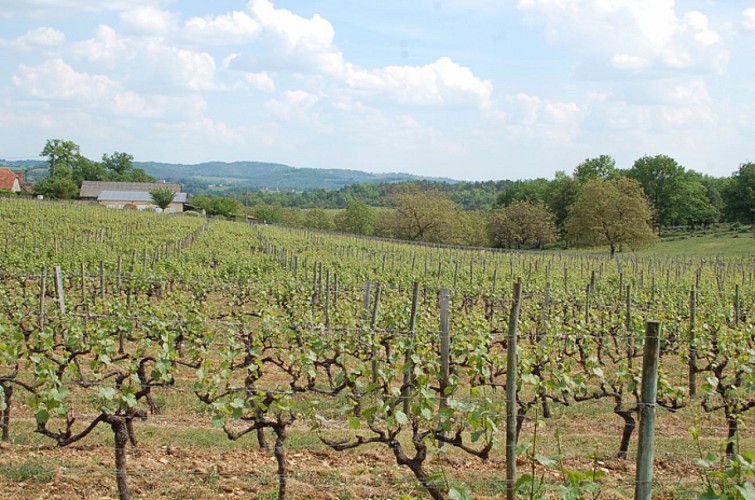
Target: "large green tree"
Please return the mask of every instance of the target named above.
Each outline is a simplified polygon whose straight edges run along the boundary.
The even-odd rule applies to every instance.
[[[533,203],[526,201],[518,200],[507,206],[494,209],[488,217],[487,228],[489,237],[494,246],[499,247],[523,249],[524,248],[540,248],[545,244],[556,241],[558,234],[555,222],[555,215],[542,203]]]
[[[505,187],[503,191],[498,196],[496,200],[496,206],[506,206],[517,200],[523,200],[531,202],[539,202],[537,201],[547,202],[551,185],[549,180],[542,178],[530,180],[518,180]]]
[[[675,213],[674,200],[675,195],[679,190],[685,172],[684,168],[673,159],[665,155],[657,155],[652,157],[645,156],[635,161],[631,169],[627,170],[627,175],[640,183],[644,191],[653,204],[656,211],[655,220],[659,230],[664,226],[673,225],[679,213]]]
[[[703,182],[703,176],[693,171],[687,171],[676,181],[676,189],[671,195],[671,203],[668,213],[668,223],[672,225],[685,225],[691,227],[702,226],[717,222],[721,216],[720,212],[713,204],[709,196],[713,194]]]
[[[150,191],[149,193],[152,200],[163,212],[169,207],[175,198],[176,194],[173,190],[166,188],[158,188]]]
[[[51,177],[60,176],[69,177],[73,166],[80,155],[80,149],[79,145],[73,142],[60,139],[48,139],[40,155],[48,157],[49,172]]]
[[[570,207],[576,199],[582,185],[576,180],[562,171],[557,171],[554,179],[550,184],[547,198],[545,202],[549,209],[554,214],[557,227],[563,228]]]
[[[262,202],[261,202],[254,205],[250,210],[253,216],[259,221],[265,223],[279,223],[283,222],[283,217],[281,213],[281,207],[272,205]]]
[[[133,156],[127,153],[119,152],[115,152],[111,155],[103,154],[102,159],[102,165],[106,173],[106,180],[124,182],[154,182],[155,178],[147,174],[144,170],[133,167]]]
[[[79,188],[75,182],[70,178],[57,175],[47,177],[36,182],[32,188],[32,194],[36,195],[40,195],[50,199],[72,199],[77,197],[79,193]]]
[[[740,165],[738,171],[733,174],[731,180],[724,193],[726,204],[726,208],[727,218],[732,221],[743,222],[751,225],[755,225],[755,163],[749,162]]]
[[[577,199],[571,208],[566,224],[566,232],[568,240],[578,246],[590,246],[608,244],[611,257],[619,249],[626,245],[631,248],[636,248],[650,244],[656,239],[651,226],[652,214],[652,207],[641,186],[637,181],[624,177],[620,177],[614,180],[595,179],[585,184]]]
[[[348,201],[344,210],[338,213],[335,217],[335,226],[340,231],[355,234],[368,235],[373,234],[376,220],[376,210],[363,201],[353,199]]]
[[[612,177],[616,174],[616,162],[610,155],[601,155],[595,158],[589,158],[585,160],[576,167],[573,175],[575,180],[582,184],[594,179],[608,179]]]
[[[208,216],[233,217],[242,211],[242,205],[237,199],[227,196],[216,196],[201,195],[197,196],[193,196],[190,201],[192,205],[204,210]]]
[[[313,208],[311,209],[307,209],[303,211],[302,224],[305,227],[309,228],[329,231],[335,229],[335,225],[333,221],[333,217],[325,210],[321,208]]]
[[[408,240],[438,243],[452,243],[456,237],[455,232],[457,220],[456,216],[460,208],[457,204],[447,198],[442,192],[435,190],[422,191],[414,190],[410,190],[394,195],[393,202],[396,208],[393,220],[393,230],[396,237]]]

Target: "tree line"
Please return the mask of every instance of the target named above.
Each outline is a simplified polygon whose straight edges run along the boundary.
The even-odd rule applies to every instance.
[[[257,201],[249,209],[257,219],[289,225],[427,242],[522,249],[541,248],[558,242],[573,246],[606,245],[612,254],[627,247],[632,249],[651,244],[662,234],[664,228],[674,226],[701,227],[720,222],[755,223],[755,163],[743,163],[731,177],[716,178],[685,169],[673,159],[664,155],[641,157],[628,169],[618,169],[612,156],[603,155],[582,161],[570,175],[558,171],[553,180],[540,179],[481,183],[446,183],[414,182],[386,185],[359,185],[346,187],[333,196],[345,196],[344,209],[336,212],[326,210],[324,206],[300,209],[294,207],[305,195],[276,193],[276,198]],[[465,201],[482,199],[479,193],[494,186],[498,189],[490,208],[468,205]],[[364,192],[372,195],[347,197],[349,192]]]
[[[652,244],[666,227],[681,226],[696,228],[719,222],[755,223],[755,162],[744,163],[729,177],[717,178],[686,169],[670,156],[662,155],[640,157],[629,169],[619,169],[611,155],[601,155],[583,161],[569,174],[559,170],[552,180],[542,178],[516,181],[452,182],[415,181],[377,184],[353,184],[334,191],[318,190],[292,193],[272,192],[236,187],[220,196],[194,193],[188,202],[212,216],[233,217],[251,215],[260,221],[295,226],[433,243],[525,249],[540,248],[559,242],[568,246],[606,245],[610,252]],[[46,157],[50,175],[34,184],[33,192],[52,198],[75,198],[83,180],[151,182],[155,179],[133,165],[133,157],[126,153],[104,154],[101,161],[92,161],[81,155],[79,146],[71,141],[52,139],[47,141],[40,155]]]
[[[40,155],[47,158],[49,172],[48,176],[34,183],[31,194],[44,196],[53,199],[70,199],[78,197],[83,180],[100,181],[145,182],[155,182],[155,178],[147,174],[144,170],[134,167],[132,155],[121,152],[115,152],[111,154],[103,154],[101,161],[93,161],[81,154],[79,145],[72,141],[57,139],[48,139]]]

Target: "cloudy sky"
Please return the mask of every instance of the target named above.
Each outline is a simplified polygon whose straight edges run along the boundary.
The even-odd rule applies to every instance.
[[[382,0],[378,2],[289,0],[0,0],[0,159],[38,158],[47,138],[72,139],[91,160],[116,151],[131,153],[136,160],[181,163],[247,160],[278,162],[300,167],[348,168],[376,172],[402,172],[469,180],[551,178],[558,169],[570,173],[582,160],[608,153],[625,169],[643,155],[667,154],[687,168],[717,176],[729,176],[742,162],[755,161],[755,0]]]

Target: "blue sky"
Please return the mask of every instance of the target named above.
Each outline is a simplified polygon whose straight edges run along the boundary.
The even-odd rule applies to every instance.
[[[730,176],[742,162],[755,161],[755,1],[719,0],[385,0],[380,2],[279,0],[172,0],[0,0],[0,159],[38,158],[47,138],[74,140],[92,160],[117,151],[132,154],[136,160],[181,163],[248,160],[277,162],[299,167],[349,168],[374,172],[402,172],[467,180],[552,178],[558,169],[570,173],[582,160],[608,154],[624,169],[644,155],[668,154],[686,168],[716,176]]]

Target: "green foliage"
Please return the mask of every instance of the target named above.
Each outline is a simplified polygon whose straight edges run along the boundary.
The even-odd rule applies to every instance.
[[[340,231],[354,234],[367,235],[373,235],[376,218],[376,210],[363,201],[352,199],[347,202],[346,208],[335,217],[335,227]]]
[[[627,178],[621,177],[614,181],[596,179],[588,182],[583,188],[576,202],[572,205],[566,225],[567,235],[570,241],[578,245],[592,246],[598,244],[609,244],[611,257],[619,246],[625,245],[635,248],[654,242],[655,238],[650,227],[651,207],[644,195],[641,187],[637,182]]]
[[[596,179],[609,179],[616,175],[616,162],[610,155],[601,155],[598,157],[585,160],[575,168],[573,176],[575,180],[581,184],[585,184],[589,181]]]
[[[514,201],[510,205],[493,210],[488,217],[487,228],[490,241],[497,247],[524,249],[525,248],[540,248],[544,245],[555,241],[558,234],[553,213],[541,203],[537,204],[526,201]]]
[[[215,196],[201,195],[199,196],[193,196],[190,200],[191,204],[205,211],[208,216],[217,216],[229,218],[237,216],[242,210],[242,206],[240,202],[232,197],[224,196]]]
[[[267,223],[282,223],[284,219],[283,218],[280,207],[269,205],[265,203],[258,203],[250,209],[251,214],[260,222]]]
[[[80,149],[78,145],[72,141],[67,141],[59,139],[48,139],[40,155],[48,157],[49,172],[51,177],[61,176],[62,177],[69,177],[72,171],[73,165],[77,162],[80,155]]]
[[[727,213],[729,220],[747,223],[751,225],[755,224],[755,162],[749,162],[740,165],[738,171],[734,173],[729,184],[725,190],[725,197],[727,204]]]
[[[32,195],[41,195],[49,199],[56,199],[60,200],[73,199],[77,197],[79,193],[79,187],[72,179],[58,175],[42,179],[33,185],[32,190]]]
[[[708,190],[701,181],[699,175],[692,172],[688,172],[672,158],[664,155],[659,155],[652,157],[646,156],[638,159],[626,173],[629,177],[639,181],[655,209],[655,224],[659,227],[679,225],[694,225],[707,224],[718,220],[719,214],[708,198]]]
[[[713,453],[704,454],[700,442],[700,429],[696,427],[691,427],[690,432],[697,446],[699,458],[695,460],[705,491],[700,498],[706,500],[751,500],[755,498],[755,452],[746,452],[729,458],[719,457]]]
[[[176,194],[173,190],[166,188],[158,188],[150,191],[149,193],[152,200],[159,208],[163,211],[169,207],[175,198]]]
[[[456,244],[455,226],[457,212],[461,208],[438,191],[417,191],[413,189],[395,194],[393,200],[396,210],[392,223],[393,232],[396,237],[408,240],[435,243]]]

